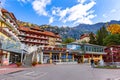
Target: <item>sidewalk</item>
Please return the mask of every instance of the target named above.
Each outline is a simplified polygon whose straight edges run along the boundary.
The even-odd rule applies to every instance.
[[[54,64],[39,64],[34,67],[38,67],[49,66],[56,65]]]
[[[55,65],[53,64],[39,64],[33,67],[32,66],[28,67],[18,67],[14,64],[6,66],[0,66],[0,74],[5,74],[18,71],[24,70],[32,68],[42,67],[46,66]]]
[[[18,66],[15,64],[9,64],[11,65],[1,66],[0,67],[1,68],[16,68]]]
[[[18,71],[27,69],[23,67],[17,67],[17,65],[15,64],[10,64],[12,65],[4,66],[0,66],[0,74],[5,74]]]

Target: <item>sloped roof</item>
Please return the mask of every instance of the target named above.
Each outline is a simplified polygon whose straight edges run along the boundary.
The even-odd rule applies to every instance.
[[[29,31],[29,28],[24,27],[20,26],[19,25],[19,30],[25,31]]]
[[[47,36],[55,37],[55,34],[52,32],[48,31],[44,31],[44,34],[49,35]]]
[[[13,13],[7,11],[6,9],[2,8],[1,11],[3,13],[8,13],[12,19],[14,19],[16,21],[17,20]],[[16,22],[16,23],[17,23],[18,22]]]
[[[88,35],[87,33],[82,35],[81,34],[80,39],[86,38],[84,37],[89,37],[89,34]]]
[[[1,11],[3,13],[9,13],[6,9],[2,8]]]
[[[9,13],[11,17],[12,18],[16,20],[16,18],[13,13]]]
[[[80,37],[80,39],[82,39],[86,37],[90,37],[90,33],[84,33],[86,34],[82,34]],[[96,37],[95,33],[94,35],[93,33],[94,37]]]
[[[26,31],[28,31],[40,34],[47,35],[48,36],[61,38],[58,34],[56,35],[55,33],[48,31],[43,31],[45,30],[41,31],[43,29],[41,29],[37,27],[34,28],[33,26],[32,29],[28,27],[25,27],[21,26],[20,25],[19,30]],[[40,30],[40,31],[39,32],[39,30]]]

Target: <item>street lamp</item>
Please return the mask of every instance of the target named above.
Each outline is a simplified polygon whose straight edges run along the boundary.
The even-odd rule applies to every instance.
[[[21,44],[21,51],[22,49],[21,58],[21,64],[23,61],[23,57],[25,45],[23,44]]]
[[[113,47],[110,48],[111,52],[112,62],[112,65],[114,63],[113,56]]]

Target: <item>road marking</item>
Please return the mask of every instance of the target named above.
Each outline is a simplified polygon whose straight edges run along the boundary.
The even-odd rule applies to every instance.
[[[38,77],[40,78],[48,74],[46,73],[48,72],[38,72],[38,73],[33,71],[31,72],[29,72],[24,74],[25,76]]]
[[[34,73],[34,71],[26,73],[23,75],[29,75]]]
[[[43,74],[38,77],[40,78],[48,74],[49,73],[45,72]]]

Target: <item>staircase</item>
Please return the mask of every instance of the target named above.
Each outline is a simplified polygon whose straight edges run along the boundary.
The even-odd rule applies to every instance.
[[[29,54],[26,54],[25,57],[24,62],[23,60],[24,66],[31,66],[32,65],[32,61],[33,53]]]
[[[4,41],[2,41],[1,44],[1,49],[6,51],[18,53],[22,54],[22,51],[26,48],[21,49],[21,45],[23,45],[19,42],[13,42],[6,40]],[[28,48],[24,51],[27,51],[27,54],[26,54],[23,52],[25,55],[25,59],[23,61],[24,65],[27,66],[31,66],[32,60],[33,59],[31,58],[36,59],[37,53],[36,55],[36,50],[37,52],[39,47],[37,46],[32,46],[30,47],[26,47]],[[40,47],[41,47],[41,46],[40,45]]]
[[[39,47],[35,46],[31,46],[33,47],[29,47],[28,50],[28,54],[25,55],[25,58],[23,62],[24,64],[24,66],[31,66],[32,65],[32,61],[37,60],[38,51],[36,54],[36,50],[37,51]]]

